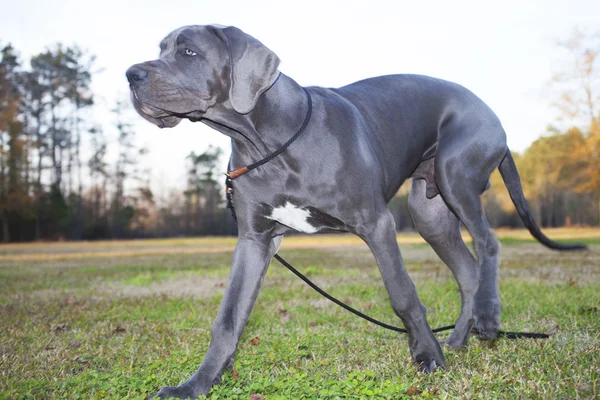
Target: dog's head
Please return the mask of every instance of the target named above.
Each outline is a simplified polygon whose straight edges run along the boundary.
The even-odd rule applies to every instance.
[[[247,114],[254,108],[258,99],[274,82],[278,75],[279,58],[262,43],[234,27],[208,26],[185,26],[170,33],[160,44],[160,54],[158,59],[134,65],[127,70],[126,75],[130,85],[132,101],[136,109],[144,118],[160,127],[174,127],[184,118],[200,120],[209,109],[217,104],[223,104],[242,114]]]

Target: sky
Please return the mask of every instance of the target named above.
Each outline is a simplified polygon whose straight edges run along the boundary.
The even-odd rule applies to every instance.
[[[473,1],[436,1],[372,0],[368,1],[306,0],[301,1],[203,0],[88,1],[84,0],[1,0],[0,43],[12,43],[24,61],[58,42],[68,45],[77,45],[97,56],[96,67],[102,71],[94,76],[92,88],[97,97],[94,116],[110,138],[117,136],[111,129],[112,117],[109,112],[117,100],[127,98],[129,90],[124,71],[133,64],[157,58],[159,41],[171,31],[183,25],[198,24],[233,25],[254,36],[277,54],[281,60],[280,70],[301,84],[335,87],[373,76],[397,73],[418,73],[457,82],[473,91],[495,111],[503,123],[511,150],[522,151],[545,132],[547,125],[555,123],[558,112],[550,105],[558,94],[549,84],[553,75],[570,65],[568,55],[555,44],[569,37],[575,28],[588,32],[598,31],[600,24],[600,1],[568,0],[509,0],[501,2]],[[132,112],[130,119],[134,124],[138,143],[150,149],[145,161],[152,169],[153,185],[181,186],[185,185],[185,157],[192,151],[199,153],[214,145],[224,148],[223,171],[230,151],[230,140],[200,123],[184,122],[172,129],[158,129]]]

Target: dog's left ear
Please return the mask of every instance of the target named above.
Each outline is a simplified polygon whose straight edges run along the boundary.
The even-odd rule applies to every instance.
[[[255,107],[259,97],[274,83],[278,75],[278,66],[280,62],[278,56],[259,41],[235,27],[227,27],[222,30],[227,38],[230,53],[231,73],[230,101],[235,111],[241,114],[247,114]]]

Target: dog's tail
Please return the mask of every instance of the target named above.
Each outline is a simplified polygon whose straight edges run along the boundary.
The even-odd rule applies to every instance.
[[[563,244],[553,241],[543,234],[534,219],[524,195],[520,177],[515,163],[509,149],[499,166],[499,170],[509,193],[511,199],[514,204],[519,215],[525,226],[530,232],[534,238],[549,248],[556,250],[586,250],[587,246],[580,244]]]

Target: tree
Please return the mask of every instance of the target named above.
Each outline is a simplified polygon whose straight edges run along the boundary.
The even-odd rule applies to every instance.
[[[93,104],[93,96],[90,90],[92,66],[95,58],[88,55],[77,47],[64,47],[59,44],[31,59],[31,70],[22,74],[21,83],[24,99],[26,119],[29,121],[37,157],[36,180],[35,190],[37,207],[36,238],[41,237],[40,225],[44,217],[48,220],[45,225],[52,227],[52,235],[77,237],[81,236],[83,221],[81,209],[82,185],[80,147],[82,126],[81,110]],[[46,197],[44,172],[49,170],[50,196]],[[78,186],[76,195],[73,188],[75,180],[73,172],[76,166]],[[66,171],[66,181],[64,177]]]
[[[27,120],[31,138],[31,151],[35,152],[36,160],[34,193],[35,213],[35,224],[34,239],[37,240],[41,237],[41,226],[43,215],[42,205],[44,196],[44,190],[42,182],[42,176],[44,168],[43,160],[47,153],[46,142],[45,121],[45,117],[47,109],[46,94],[48,90],[41,82],[40,71],[34,69],[21,74],[21,89],[23,94],[25,119]]]
[[[94,104],[94,99],[90,89],[92,74],[92,70],[95,60],[95,56],[89,56],[77,47],[66,48],[65,67],[68,78],[68,88],[65,94],[66,98],[71,104],[72,111],[70,120],[71,138],[71,145],[69,148],[68,174],[69,178],[69,187],[68,191],[71,195],[71,198],[76,198],[76,204],[71,203],[71,218],[74,222],[72,225],[74,238],[81,238],[83,231],[84,222],[83,207],[83,199],[82,195],[83,187],[81,151],[81,144],[82,140],[81,136],[83,119],[81,118],[82,111],[90,107]],[[73,194],[71,185],[74,180],[72,172],[73,163],[75,164],[77,172],[77,196]]]
[[[0,215],[2,240],[6,242],[10,241],[10,233],[9,222],[10,214],[19,210],[19,204],[23,199],[23,195],[26,190],[23,186],[24,145],[23,132],[23,124],[18,118],[21,105],[21,97],[16,82],[16,76],[19,63],[14,50],[10,44],[2,48],[0,63]]]
[[[574,218],[568,211],[569,203],[575,199],[570,193],[575,189],[572,174],[568,172],[567,166],[575,160],[574,156],[585,139],[581,131],[577,128],[573,128],[566,133],[557,132],[549,136],[543,137],[537,140],[525,151],[519,166],[521,173],[524,189],[533,203],[536,216],[544,226],[559,226],[564,224],[567,217]]]
[[[106,161],[107,147],[107,141],[103,131],[100,127],[91,127],[88,132],[90,136],[91,155],[87,163],[88,168],[90,172],[89,189],[90,196],[89,203],[86,228],[82,236],[87,239],[106,238],[110,236],[110,230],[106,214],[107,210],[107,188],[109,176],[109,165]]]
[[[187,234],[191,233],[193,223],[193,231],[196,233],[205,233],[214,231],[215,225],[215,217],[218,207],[222,202],[222,197],[219,193],[219,185],[216,179],[218,162],[224,151],[219,147],[210,146],[207,150],[199,155],[192,151],[188,156],[187,187],[185,191],[188,217],[187,222]]]
[[[561,118],[565,119],[575,127],[568,130],[566,135],[573,140],[569,152],[560,162],[560,179],[577,193],[588,193],[596,198],[599,224],[600,222],[600,31],[593,35],[587,35],[576,29],[572,36],[567,40],[558,44],[569,52],[571,65],[555,76],[553,80],[560,90],[560,97],[556,103],[561,113]]]
[[[559,41],[558,45],[568,52],[571,61],[569,66],[553,76],[553,84],[559,88],[560,96],[554,104],[560,110],[561,118],[567,119],[576,125],[590,126],[589,133],[598,132],[600,120],[600,31],[592,35],[587,35],[576,28],[571,36],[565,41]]]
[[[116,237],[122,237],[127,234],[136,215],[135,201],[130,201],[126,195],[126,183],[127,179],[138,182],[143,181],[147,184],[143,189],[145,199],[147,200],[152,198],[150,190],[148,186],[148,179],[144,180],[143,175],[149,175],[149,171],[140,172],[137,168],[139,161],[138,157],[147,154],[147,149],[136,147],[134,139],[135,137],[135,132],[132,128],[132,124],[126,121],[125,113],[130,109],[129,102],[118,101],[115,108],[112,111],[115,116],[115,124],[118,134],[118,153],[114,175],[114,191],[112,205],[112,234]]]

